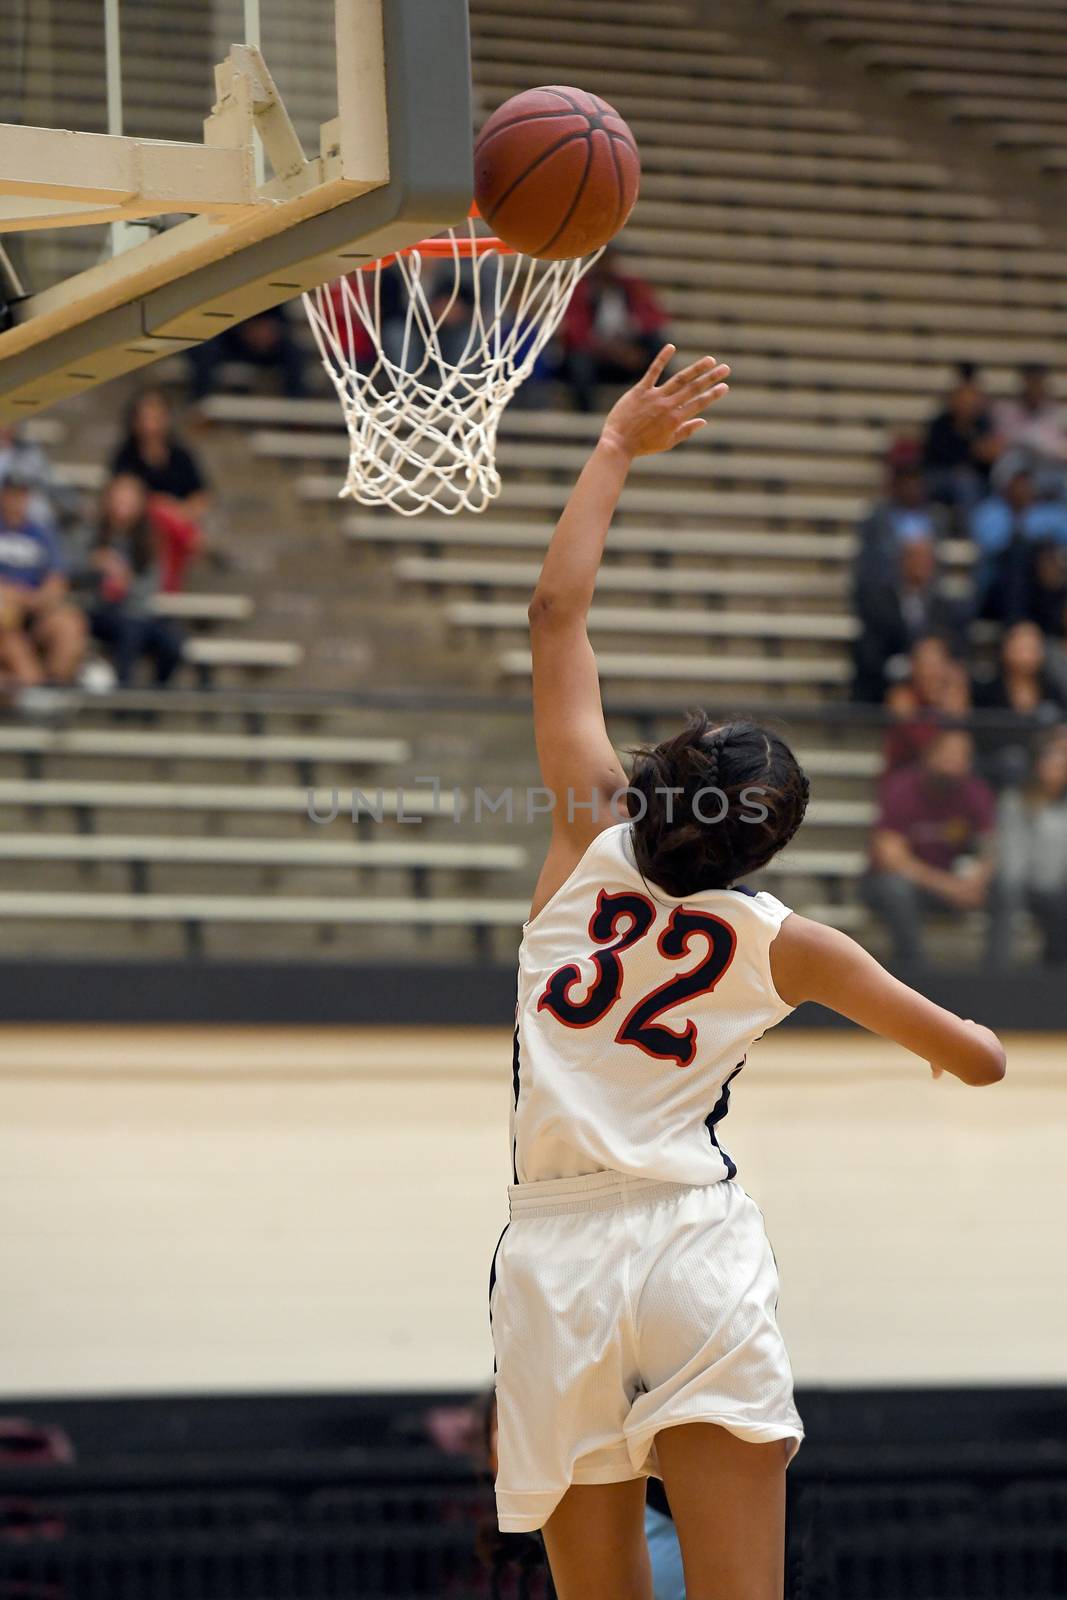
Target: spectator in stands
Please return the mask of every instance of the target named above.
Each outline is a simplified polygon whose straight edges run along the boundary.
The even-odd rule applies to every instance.
[[[652,289],[642,278],[621,273],[617,250],[609,247],[576,287],[560,328],[563,353],[562,370],[579,410],[587,413],[595,408],[595,391],[598,384],[629,384],[641,375],[666,341],[666,318]]]
[[[1064,709],[1062,687],[1048,667],[1049,653],[1047,642],[1038,626],[1034,622],[1022,621],[1005,630],[1000,643],[999,669],[995,677],[985,681],[977,680],[975,687],[975,704],[978,708],[1013,711],[1024,716],[1053,717]]]
[[[130,686],[138,660],[146,656],[154,662],[154,681],[159,687],[168,683],[182,658],[182,636],[173,621],[154,613],[154,603],[164,587],[171,513],[149,497],[142,481],[128,473],[114,477],[106,489],[90,562],[94,583],[90,613],[91,633],[108,649],[120,687]]]
[[[1062,638],[1067,632],[1067,545],[1050,541],[1041,541],[1034,546],[1031,573],[1029,615],[1042,633],[1051,638]]]
[[[977,738],[981,768],[997,788],[1022,781],[1029,767],[1032,724],[1059,720],[1067,703],[1066,686],[1059,683],[1049,663],[1052,649],[1034,622],[1022,621],[1005,630],[1000,643],[999,669],[993,678],[976,678],[973,692],[976,709],[1008,713],[1008,718],[980,731]],[[1018,733],[1012,730],[1011,716],[1020,718]]]
[[[995,410],[995,424],[1001,449],[1006,452],[1021,452],[1033,460],[1040,495],[1062,495],[1067,484],[1067,419],[1051,393],[1048,367],[1038,363],[1028,363],[1021,368],[1019,392],[1015,399],[1001,403]]]
[[[214,338],[193,347],[188,353],[192,371],[192,399],[198,402],[219,388],[220,369],[224,363],[241,363],[274,375],[284,395],[290,398],[302,398],[307,394],[304,351],[296,339],[288,316],[281,306],[263,312],[225,330]]]
[[[1044,964],[1060,967],[1067,965],[1067,730],[1061,728],[1049,736],[1039,752],[1028,782],[1003,794],[998,811],[997,929],[990,941],[990,958],[999,968],[1009,964],[1013,954],[1016,912],[1029,909],[1042,932]]]
[[[82,613],[69,602],[67,579],[56,533],[35,521],[30,513],[31,495],[36,486],[31,477],[12,469],[0,485],[0,668],[22,688],[44,683],[67,684],[75,679],[85,656],[86,628]]]
[[[894,569],[901,545],[919,540],[935,542],[940,531],[937,514],[929,498],[917,448],[911,441],[902,440],[893,446],[887,459],[886,494],[874,504],[858,526],[859,551],[854,576],[857,591],[878,583],[888,569]]]
[[[77,494],[58,483],[47,456],[39,446],[28,441],[18,427],[0,424],[0,482],[11,472],[32,484],[28,505],[28,516],[36,525],[53,529],[60,521],[72,521],[77,513]]]
[[[969,911],[983,909],[989,900],[995,862],[994,839],[994,796],[987,784],[974,773],[972,740],[964,731],[944,729],[928,743],[918,764],[889,773],[883,783],[879,818],[872,843],[870,872],[864,884],[865,898],[888,927],[898,966],[911,966],[923,961],[923,916],[933,910]]]
[[[1067,505],[1058,501],[1038,501],[1035,472],[1017,456],[1003,458],[993,473],[993,493],[978,504],[970,519],[971,537],[978,550],[975,589],[977,614],[1010,624],[1033,616],[1042,601],[1037,571],[1041,545],[1067,546]]]
[[[956,381],[947,397],[945,408],[933,418],[927,429],[923,446],[922,463],[929,495],[937,502],[968,512],[987,491],[991,465],[996,458],[998,445],[989,402],[978,381],[974,363],[961,363]]]
[[[200,547],[202,523],[210,501],[208,480],[193,452],[180,440],[174,428],[168,401],[158,389],[145,389],[134,400],[127,414],[127,433],[112,459],[112,474],[136,476],[146,485],[153,508],[184,520],[189,530],[181,545],[174,540],[163,585],[168,589],[180,589],[188,559]]]
[[[854,574],[853,608],[862,628],[854,644],[854,698],[862,702],[882,703],[890,678],[902,675],[904,661],[917,641],[940,632],[957,644],[962,641],[966,622],[966,606],[946,596],[938,566],[936,546],[931,538],[923,536],[885,539],[877,528],[870,535],[880,547],[880,560],[874,561],[862,543]]]
[[[911,651],[908,676],[890,688],[885,703],[895,723],[886,734],[885,760],[888,771],[917,761],[925,747],[936,738],[946,723],[967,716],[971,705],[970,686],[967,672],[946,638],[936,634],[917,640]]]

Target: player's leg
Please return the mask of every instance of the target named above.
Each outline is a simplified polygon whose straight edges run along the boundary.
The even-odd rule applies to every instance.
[[[652,1574],[644,1531],[645,1481],[644,1477],[619,1483],[572,1485],[542,1530],[558,1600],[653,1600]]]
[[[655,1435],[656,1452],[682,1550],[686,1600],[782,1600],[784,1584],[785,1515],[785,1479],[788,1456],[787,1441],[757,1444],[744,1441],[724,1428],[708,1423],[691,1423],[666,1428]]]

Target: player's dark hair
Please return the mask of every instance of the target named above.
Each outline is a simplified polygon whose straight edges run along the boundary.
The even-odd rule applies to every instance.
[[[697,712],[678,735],[638,752],[630,780],[629,804],[636,861],[643,878],[675,897],[727,886],[765,866],[791,840],[804,818],[809,796],[809,781],[790,748],[776,732],[743,719],[713,726],[704,712]],[[715,790],[722,794],[710,798],[702,792]]]

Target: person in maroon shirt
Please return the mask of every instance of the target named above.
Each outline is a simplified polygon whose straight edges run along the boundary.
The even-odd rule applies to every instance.
[[[995,863],[994,843],[995,803],[992,790],[973,770],[973,741],[967,732],[949,729],[936,734],[926,745],[917,764],[889,772],[882,785],[880,813],[872,841],[870,874],[865,883],[865,897],[890,930],[897,965],[912,966],[923,960],[923,917],[930,910],[970,911],[988,907]]]
[[[629,384],[639,377],[664,343],[667,319],[651,286],[639,277],[620,272],[617,252],[610,246],[575,288],[559,331],[563,349],[563,371],[579,411],[588,412],[595,408],[597,385]]]

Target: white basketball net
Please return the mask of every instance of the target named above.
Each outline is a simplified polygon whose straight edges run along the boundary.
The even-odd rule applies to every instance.
[[[444,253],[426,254],[416,248],[396,258],[395,267],[381,263],[303,296],[314,337],[342,405],[350,442],[349,469],[339,495],[413,516],[431,507],[446,514],[483,511],[501,491],[495,459],[497,430],[502,413],[557,328],[577,282],[600,254],[555,263],[480,249],[473,219],[462,230],[451,229],[434,245]],[[399,273],[399,297],[389,314],[389,294],[383,295],[383,270]]]

